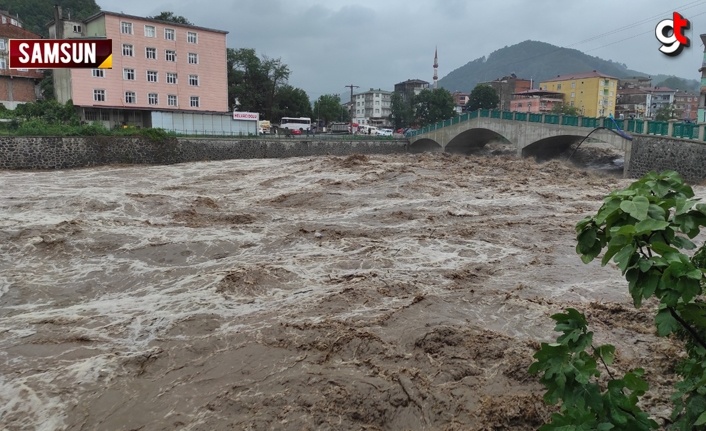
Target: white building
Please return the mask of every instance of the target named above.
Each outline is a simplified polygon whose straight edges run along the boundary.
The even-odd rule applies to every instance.
[[[389,127],[391,123],[389,118],[391,114],[391,98],[392,92],[379,89],[376,90],[371,88],[370,90],[353,96],[354,109],[353,114],[353,122],[363,125],[371,125],[376,126]]]

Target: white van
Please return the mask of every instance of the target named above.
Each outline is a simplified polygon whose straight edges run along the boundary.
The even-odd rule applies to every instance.
[[[378,128],[374,126],[364,125],[360,125],[358,128],[358,133],[364,135],[377,136],[378,134]]]

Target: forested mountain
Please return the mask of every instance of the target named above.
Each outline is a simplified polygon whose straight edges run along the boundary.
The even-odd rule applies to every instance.
[[[64,16],[69,16],[73,19],[80,20],[100,11],[100,7],[96,4],[94,0],[0,0],[0,10],[8,11],[13,16],[17,16],[23,24],[24,28],[35,33],[45,37],[48,35],[46,25],[49,21],[53,20],[54,5],[60,5],[64,12]]]
[[[531,79],[536,83],[559,75],[597,70],[605,74],[619,78],[638,76],[649,76],[649,74],[628,69],[626,65],[585,54],[578,50],[559,47],[547,43],[535,41],[525,41],[518,44],[500,49],[487,56],[476,59],[453,71],[438,81],[439,86],[452,92],[456,91],[469,92],[475,87],[477,83],[489,81],[515,73],[518,78]],[[652,77],[652,86],[664,85],[676,89],[698,92],[699,80],[686,80],[679,78],[662,75],[656,75]]]

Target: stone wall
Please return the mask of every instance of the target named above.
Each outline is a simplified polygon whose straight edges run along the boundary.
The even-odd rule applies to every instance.
[[[139,137],[0,137],[0,169],[64,169],[116,164],[171,164],[184,162],[252,158],[274,158],[319,155],[380,154],[407,152],[408,142],[404,140],[373,140],[367,141],[349,140],[316,140],[304,138],[274,140],[189,138],[170,139],[164,142],[155,142]]]
[[[632,142],[626,162],[625,176],[631,178],[638,178],[648,172],[653,171],[676,170],[687,182],[696,183],[706,180],[706,143],[700,143],[681,139],[656,136],[636,136]]]

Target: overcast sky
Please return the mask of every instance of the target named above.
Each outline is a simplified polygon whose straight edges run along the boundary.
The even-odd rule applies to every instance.
[[[706,32],[706,0],[642,0],[638,1],[578,0],[317,0],[95,0],[103,10],[142,16],[156,15],[163,11],[170,11],[187,18],[196,25],[228,31],[227,46],[231,48],[254,48],[260,57],[279,58],[291,69],[290,84],[306,91],[312,100],[323,94],[339,94],[347,101],[350,90],[344,87],[350,84],[361,86],[356,92],[376,88],[391,91],[396,83],[409,79],[432,81],[434,49],[439,48],[439,78],[473,60],[490,54],[494,51],[529,39],[580,50],[587,54],[626,64],[631,69],[651,74],[670,74],[689,79],[700,79],[699,69],[703,61],[703,45],[698,35]],[[691,27],[686,33],[692,44],[676,57],[669,57],[657,51],[660,45],[653,33],[658,22],[671,17],[675,10],[691,21]]]

